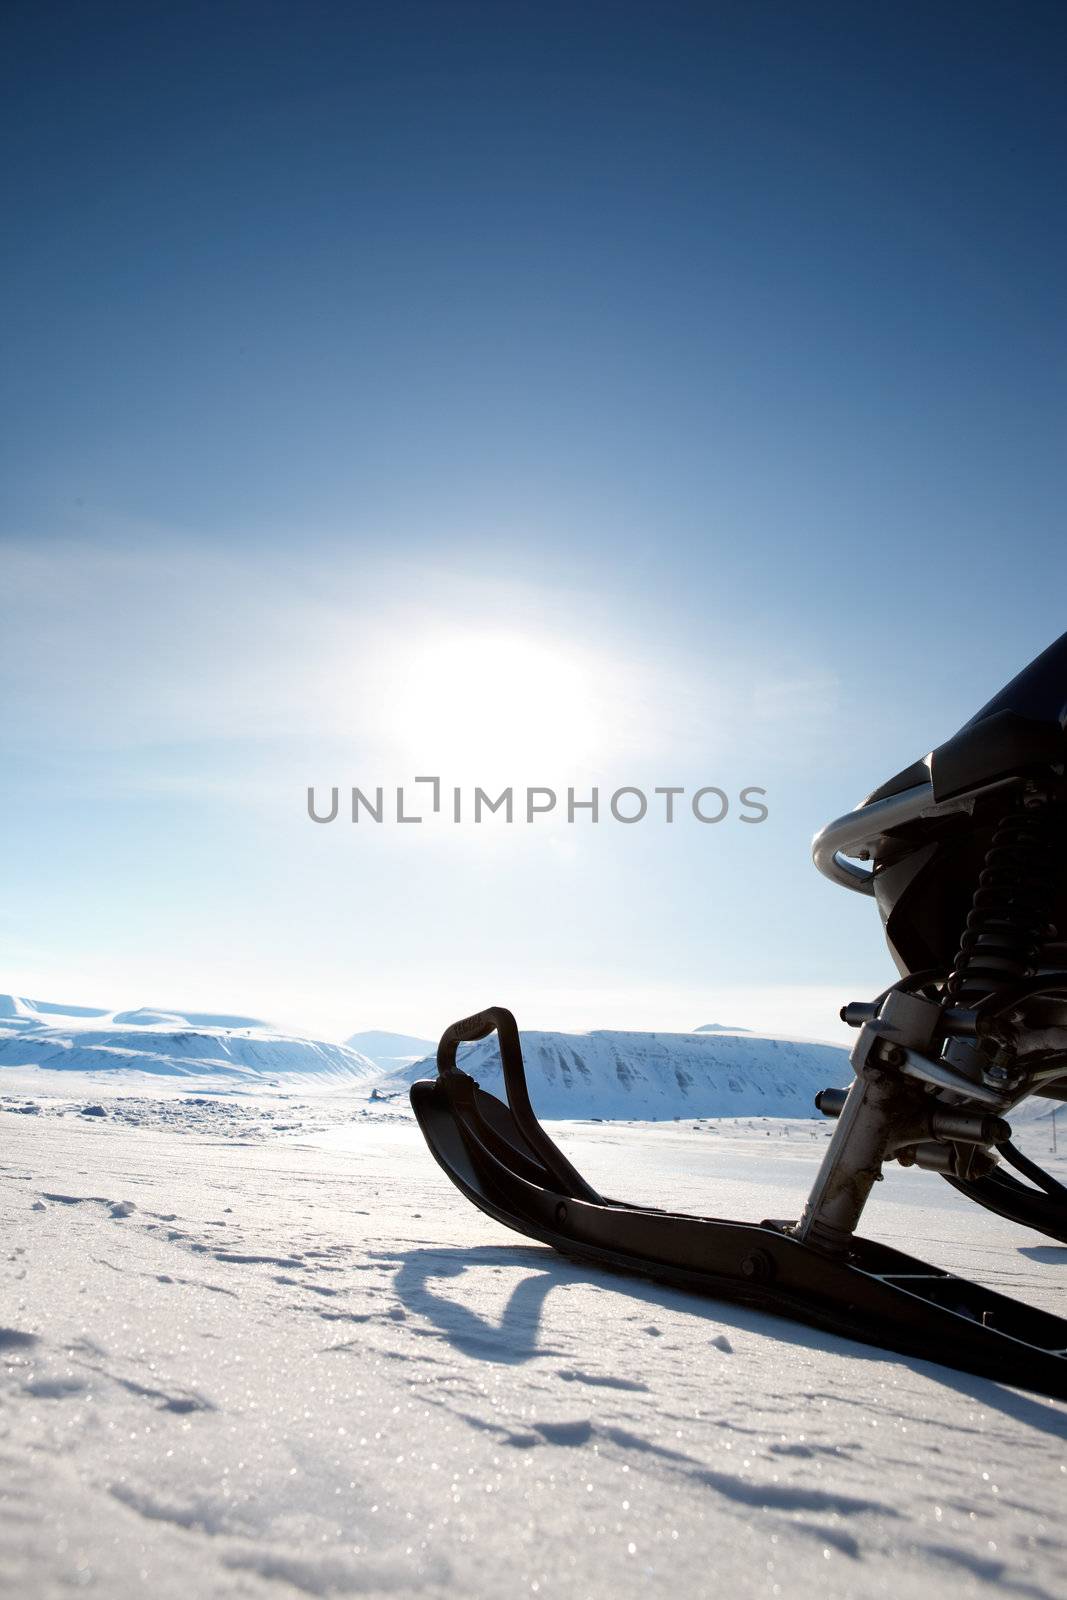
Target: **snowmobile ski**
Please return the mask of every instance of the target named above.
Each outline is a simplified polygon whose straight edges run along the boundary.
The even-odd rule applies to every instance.
[[[517,1024],[507,1009],[493,1006],[448,1028],[438,1050],[438,1078],[413,1083],[410,1101],[434,1158],[466,1197],[496,1220],[573,1258],[651,1278],[675,1287],[790,1317],[830,1332],[1067,1400],[1067,1321],[1018,1302],[876,1242],[853,1237],[848,1254],[834,1255],[796,1237],[785,1222],[743,1223],[649,1209],[602,1197],[585,1182],[537,1121],[529,1101]],[[455,1065],[457,1046],[497,1031],[508,1104],[487,1093]]]

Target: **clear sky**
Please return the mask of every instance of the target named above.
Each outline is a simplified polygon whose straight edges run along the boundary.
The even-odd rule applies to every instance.
[[[837,1037],[836,1008],[893,976],[872,905],[820,880],[808,859],[813,831],[943,738],[1065,627],[1067,19],[1060,4],[609,3],[138,4],[17,4],[6,8],[0,110],[4,147],[2,510],[0,987],[59,1001],[240,1010],[335,1035],[374,1026],[426,1033],[487,1002],[510,1004],[525,1025],[687,1028],[710,1020]],[[765,787],[767,822],[485,825],[311,823],[305,788],[394,786],[433,772],[451,784]]]

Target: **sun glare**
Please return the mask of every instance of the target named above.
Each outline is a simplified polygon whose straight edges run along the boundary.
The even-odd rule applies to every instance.
[[[622,696],[608,664],[588,652],[527,633],[481,630],[435,637],[414,647],[390,675],[382,696],[390,738],[413,760],[447,766],[450,773],[477,778],[479,769],[494,775],[539,776],[587,766],[606,756],[619,739]]]

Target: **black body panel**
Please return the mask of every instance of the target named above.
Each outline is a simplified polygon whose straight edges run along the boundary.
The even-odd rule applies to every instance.
[[[1010,809],[1019,803],[1020,785],[1028,779],[1040,785],[1060,780],[1067,762],[1067,737],[1061,719],[1067,700],[1067,637],[1065,633],[991,700],[951,738],[873,791],[865,805],[930,782],[936,803],[965,798],[985,789],[972,806],[949,815],[924,818],[888,833],[876,863],[875,896],[895,962],[903,975],[931,967],[947,974],[956,955],[978,881],[998,825]],[[1059,938],[1067,937],[1067,851],[1059,849],[1050,857],[1047,870],[1053,881],[1052,920]]]

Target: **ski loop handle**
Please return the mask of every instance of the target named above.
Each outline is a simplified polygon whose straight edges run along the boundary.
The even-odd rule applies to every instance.
[[[477,1042],[497,1030],[501,1035],[501,1050],[503,1055],[505,1033],[509,1031],[513,1034],[515,1047],[518,1048],[518,1030],[513,1014],[502,1007],[490,1007],[452,1023],[442,1034],[437,1051],[437,1064],[439,1073],[445,1073],[455,1070],[457,1046],[461,1043]]]
[[[515,1017],[506,1007],[492,1006],[457,1021],[445,1030],[438,1045],[437,1060],[439,1079],[457,1083],[456,1055],[458,1044],[480,1041],[496,1031],[508,1107],[516,1126],[528,1146],[539,1158],[562,1194],[600,1203],[600,1196],[581,1176],[541,1127],[529,1097],[519,1032]]]

